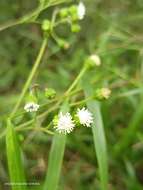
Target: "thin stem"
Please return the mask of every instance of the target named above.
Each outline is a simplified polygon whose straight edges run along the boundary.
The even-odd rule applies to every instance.
[[[16,112],[20,105],[28,89],[35,74],[40,63],[44,53],[47,43],[47,38],[44,39],[42,44],[38,55],[35,62],[30,74],[29,75],[29,76],[24,86],[20,96],[10,116],[12,118]]]
[[[72,84],[65,93],[58,101],[55,105],[55,106],[45,112],[40,114],[41,115],[36,116],[39,118],[37,119],[40,119],[46,116],[49,112],[53,111],[58,108],[59,104],[62,102],[63,98],[68,98],[70,96],[75,94],[81,90],[81,89],[76,90],[72,92],[71,92],[72,90],[76,85],[81,78],[83,76],[87,69],[87,67],[83,67],[81,71],[77,77]],[[26,91],[27,91],[27,88],[25,92],[24,90],[23,90],[20,97],[18,102],[17,103],[15,107],[15,110],[17,110],[17,109],[19,106],[24,96]],[[23,128],[28,125],[29,125],[33,122],[33,118],[32,120],[26,122],[16,127],[17,128]],[[0,135],[0,137],[1,139],[4,135],[5,137],[6,131],[2,131],[4,132]],[[14,116],[16,111],[14,111],[14,109],[11,115],[11,119]],[[31,84],[28,82],[26,82],[25,86],[23,87],[27,86],[27,83]],[[42,44],[40,51],[42,49],[44,49],[42,48],[43,46]],[[44,48],[45,50],[46,45],[44,45]],[[43,52],[42,55],[44,52],[44,50],[41,52]],[[37,58],[38,60],[39,55]],[[31,83],[32,78],[30,81]],[[34,74],[36,72],[35,70]],[[35,76],[33,74],[31,75]],[[31,78],[30,75],[29,77]],[[41,54],[40,52],[39,54]],[[34,69],[33,67],[32,71],[33,69]],[[32,73],[34,72],[30,72]],[[26,80],[28,81],[30,80]],[[41,61],[41,58],[40,59]],[[36,62],[35,63],[36,65]]]
[[[88,67],[84,66],[77,77],[76,78],[68,89],[65,94],[68,96],[68,95],[76,85],[84,74],[86,72],[87,68]]]
[[[11,27],[21,24],[22,24],[21,20],[14,20],[16,21],[12,21],[7,23],[0,26],[0,31],[4,30]]]
[[[82,104],[86,103],[94,98],[95,97],[91,96],[83,100],[76,102],[70,104],[70,107],[72,107]]]
[[[41,105],[40,104],[40,108],[43,108],[50,104],[54,103],[59,102],[60,99],[60,102],[62,98],[62,100],[67,97],[66,96],[65,94],[62,96],[60,96],[52,100],[51,100],[48,102]],[[11,119],[14,119],[25,114],[27,112],[25,111],[21,111],[21,112],[14,114],[12,118],[11,116]],[[77,89],[73,91],[69,94],[68,93],[68,97],[71,96],[72,96],[79,92],[80,90],[81,92],[81,89]],[[8,117],[8,115],[5,115],[5,117]]]
[[[46,128],[41,127],[39,128],[34,128],[30,126],[31,127],[21,128],[17,128],[16,126],[15,130],[18,131],[32,130],[33,131],[39,131],[47,133],[51,135],[54,135],[54,132],[49,130]]]
[[[40,129],[35,129],[46,133],[47,133],[51,135],[54,135],[55,133],[47,129],[43,128],[38,128]]]
[[[48,2],[46,5],[42,6],[39,6],[34,10],[32,12],[28,13],[25,15],[21,17],[17,20],[11,21],[5,24],[1,25],[0,26],[0,31],[2,31],[6,29],[20,24],[27,23],[35,22],[35,21],[41,12],[48,8],[48,7],[57,5],[58,4],[66,2],[66,0],[62,0],[60,1],[50,2],[52,3]]]

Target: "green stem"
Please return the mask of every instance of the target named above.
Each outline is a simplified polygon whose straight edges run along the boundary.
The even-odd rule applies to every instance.
[[[75,102],[70,104],[70,108],[71,107],[83,104],[88,102],[89,101],[94,99],[94,97],[92,96],[89,97],[83,100]]]
[[[86,72],[87,68],[88,67],[84,66],[77,77],[76,78],[68,89],[65,94],[66,94],[67,97],[68,95],[76,85],[84,74]]]
[[[38,66],[39,66],[45,50],[47,43],[47,38],[44,39],[42,44],[38,55],[35,62],[30,74],[29,75],[29,76],[24,86],[20,96],[10,116],[12,118],[16,112],[20,105],[28,89],[35,74],[37,70]]]

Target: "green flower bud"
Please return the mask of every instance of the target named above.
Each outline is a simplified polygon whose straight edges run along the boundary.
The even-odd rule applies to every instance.
[[[45,19],[42,23],[42,30],[45,31],[49,31],[50,29],[51,24],[49,20],[46,19],[46,21]]]
[[[56,95],[56,91],[54,89],[50,88],[46,88],[45,91],[45,96],[49,99],[53,99]]]
[[[65,18],[68,17],[68,9],[66,8],[64,8],[60,10],[60,14],[59,12],[61,18]]]
[[[60,38],[57,40],[58,45],[62,48],[64,49],[68,49],[70,45],[68,42]]]
[[[73,117],[74,119],[74,121],[77,127],[80,127],[81,125],[79,119],[79,118],[76,113],[75,113]]]
[[[78,10],[77,6],[74,5],[70,7],[69,10],[69,11],[72,21],[77,21],[78,19]]]
[[[77,6],[76,5],[72,5],[69,9],[69,12],[72,14],[77,14]]]
[[[75,33],[79,32],[81,28],[80,25],[76,24],[72,24],[71,29],[72,32]]]
[[[56,127],[58,123],[58,118],[59,120],[58,115],[55,115],[53,119],[53,123],[54,127]]]

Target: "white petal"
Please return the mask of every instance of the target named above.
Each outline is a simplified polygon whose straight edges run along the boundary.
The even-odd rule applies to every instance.
[[[85,6],[83,2],[80,2],[78,6],[78,16],[81,21],[84,17],[85,16],[86,10]]]

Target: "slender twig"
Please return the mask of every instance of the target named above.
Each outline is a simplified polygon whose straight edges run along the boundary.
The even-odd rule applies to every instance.
[[[61,3],[65,3],[67,1],[65,0],[59,0],[57,3],[57,1],[49,3],[49,1],[46,5],[42,6],[38,6],[36,9],[29,13],[16,20],[7,22],[6,24],[0,25],[0,31],[2,31],[11,27],[21,24],[35,22],[35,18],[36,20],[37,18],[41,12],[48,8],[52,6],[54,6]]]
[[[85,65],[81,70],[79,74],[76,78],[68,89],[65,94],[68,95],[76,85],[84,74],[86,72],[87,68]]]

